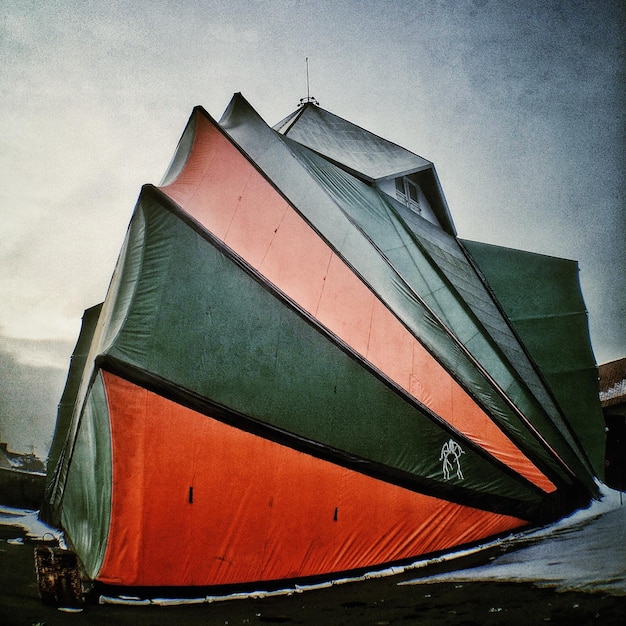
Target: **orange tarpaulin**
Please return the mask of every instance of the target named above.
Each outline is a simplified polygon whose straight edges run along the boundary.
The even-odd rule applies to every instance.
[[[352,471],[233,427],[179,405],[109,373],[103,372],[111,425],[113,472],[111,522],[104,561],[97,580],[116,585],[214,585],[310,576],[367,567],[414,557],[476,540],[524,525],[522,520],[467,507],[419,494]]]

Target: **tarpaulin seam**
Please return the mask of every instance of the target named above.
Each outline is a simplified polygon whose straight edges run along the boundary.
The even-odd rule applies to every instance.
[[[241,201],[244,195],[249,184],[249,181],[251,177],[250,173],[246,178],[242,186],[240,194],[235,208],[230,217],[230,220],[226,229],[224,233],[224,242],[228,238],[231,228],[240,209],[241,205]],[[208,171],[211,164],[209,164],[204,171]],[[200,187],[201,183],[198,183],[198,188]],[[271,242],[270,245],[271,248]]]
[[[278,233],[281,229],[283,223],[286,217],[288,209],[286,208],[281,217],[279,223],[276,228],[272,237],[259,263],[259,268],[263,267],[266,258],[272,247],[276,237]],[[227,238],[225,236],[224,240]]]
[[[331,247],[331,253],[329,256],[325,272],[323,279],[322,287],[320,291],[317,303],[316,302],[315,310],[313,314],[315,318],[317,318],[319,310],[320,305],[323,297],[326,285],[326,281],[328,276],[333,258],[335,254]]]

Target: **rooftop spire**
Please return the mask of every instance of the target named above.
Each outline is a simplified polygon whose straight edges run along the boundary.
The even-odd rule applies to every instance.
[[[305,60],[306,62],[306,76],[307,90],[307,94],[306,98],[300,98],[298,106],[300,107],[307,103],[311,103],[315,105],[319,106],[319,102],[312,96],[310,94],[309,68],[309,60],[307,56]]]

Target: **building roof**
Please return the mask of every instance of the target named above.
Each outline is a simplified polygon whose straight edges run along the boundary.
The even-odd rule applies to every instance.
[[[456,231],[434,164],[420,156],[355,124],[344,119],[309,102],[300,107],[274,126],[273,130],[322,156],[326,160],[338,166],[345,171],[370,184],[413,174],[418,177],[420,186],[441,226],[446,232],[454,236]]]
[[[322,155],[371,182],[378,180],[400,176],[431,168],[432,163],[402,147],[356,125],[311,103],[307,103],[274,126],[275,130]]]
[[[602,407],[612,406],[620,403],[626,402],[626,358],[622,358],[617,360],[606,363],[599,366],[600,398]]]

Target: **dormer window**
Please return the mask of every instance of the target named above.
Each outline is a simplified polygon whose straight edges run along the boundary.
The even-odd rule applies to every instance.
[[[396,193],[397,198],[411,210],[420,215],[421,210],[418,198],[418,188],[416,184],[407,177],[406,176],[395,179]]]

